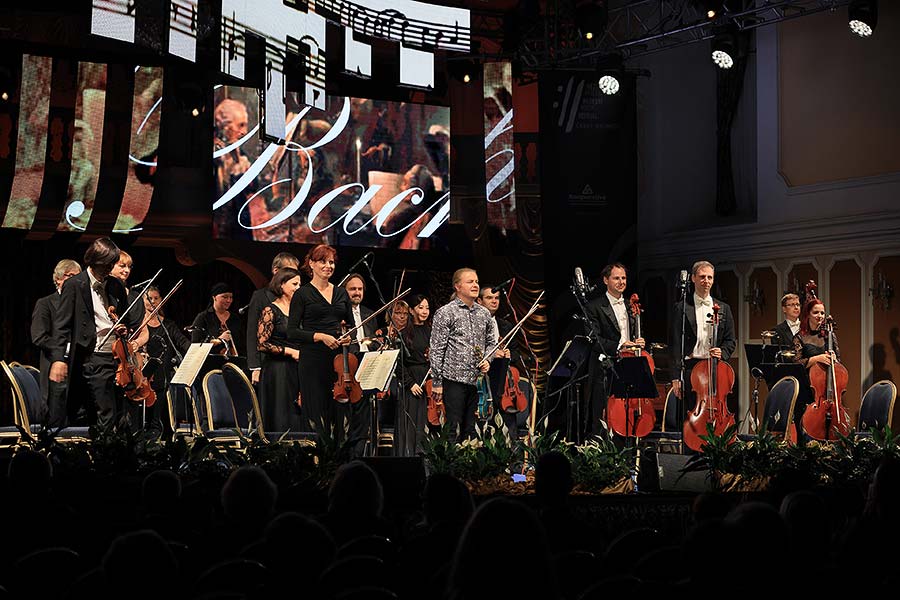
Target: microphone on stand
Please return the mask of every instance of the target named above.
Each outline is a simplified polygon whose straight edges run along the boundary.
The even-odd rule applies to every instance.
[[[589,290],[582,271],[581,267],[575,267],[574,271],[575,283],[575,288],[578,293],[584,298]]]
[[[364,263],[368,266],[367,260],[374,256],[374,252],[370,251],[354,263],[348,270],[348,272],[340,282],[339,281],[338,287],[343,287],[343,286],[351,274],[353,274],[358,266]]]
[[[688,277],[688,270],[681,270],[679,276],[679,287],[683,289],[687,287]]]
[[[243,315],[249,309],[250,305],[249,302],[248,304],[238,309],[237,312],[239,315]]]
[[[491,293],[498,293],[500,290],[507,289],[512,282],[516,279],[514,277],[505,281],[498,285],[491,287]]]
[[[764,378],[764,374],[761,370],[761,369],[757,367],[753,367],[751,370],[751,374],[755,379],[759,380]]]
[[[152,278],[145,280],[136,284],[132,284],[130,288],[139,288],[151,282],[153,278]]]
[[[183,328],[184,332],[191,333],[198,331],[205,332],[206,330],[205,328],[196,326],[187,326]]]

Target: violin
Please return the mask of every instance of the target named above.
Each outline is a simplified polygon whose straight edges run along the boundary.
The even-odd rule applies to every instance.
[[[442,400],[438,401],[434,399],[433,395],[432,380],[430,376],[432,370],[429,368],[421,385],[419,386],[423,389],[427,402],[427,417],[428,423],[432,426],[439,427],[444,424],[446,417],[446,410]],[[425,360],[429,362],[430,347],[426,347],[424,353]]]
[[[652,431],[656,420],[652,398],[631,398],[625,399],[610,395],[607,404],[607,419],[614,432],[623,437],[643,437]],[[639,297],[635,292],[630,298],[629,304],[634,321],[634,339],[642,338],[640,314],[642,310]],[[655,364],[649,352],[644,353],[640,347],[620,351],[619,356],[632,356],[643,357],[649,363],[651,374],[655,371]]]
[[[146,407],[151,407],[156,401],[156,394],[151,385],[151,381],[143,375],[144,360],[143,355],[133,350],[130,343],[134,340],[117,333],[112,345],[112,352],[117,364],[115,380],[117,385],[122,388],[126,397],[135,402],[144,402]],[[110,317],[114,322],[118,321],[115,307],[111,306],[107,309]]]
[[[341,354],[335,356],[333,364],[336,376],[333,392],[334,399],[339,403],[343,404],[349,402],[354,405],[362,399],[362,389],[355,377],[359,364],[356,355],[349,352],[348,344],[343,344]],[[342,321],[341,325],[342,329],[341,336],[346,335],[347,331],[346,323]]]
[[[506,375],[501,398],[501,409],[506,413],[517,414],[526,410],[529,402],[519,384],[520,378],[519,370],[514,366],[508,365],[506,371]]]
[[[848,371],[837,359],[834,347],[834,318],[828,314],[820,329],[820,335],[826,339],[826,352],[831,358],[830,364],[817,363],[809,369],[810,384],[814,391],[815,401],[805,409],[801,422],[804,430],[811,437],[818,440],[835,440],[838,433],[844,436],[849,435],[850,427],[849,415],[841,400],[848,384]]]
[[[708,359],[697,363],[691,371],[691,384],[697,395],[696,404],[684,422],[683,429],[683,441],[692,450],[699,451],[705,442],[699,438],[708,434],[707,425],[712,425],[715,435],[722,435],[726,429],[735,424],[735,415],[729,411],[726,400],[734,385],[735,375],[731,366],[724,361],[709,355]],[[717,337],[720,306],[714,303],[709,323],[713,326],[710,348],[717,347]]]

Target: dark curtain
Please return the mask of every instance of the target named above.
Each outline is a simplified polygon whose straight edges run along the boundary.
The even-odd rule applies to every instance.
[[[731,148],[732,126],[741,97],[747,63],[747,56],[741,56],[735,60],[734,66],[730,69],[717,69],[717,179],[716,212],[718,216],[729,216],[735,214],[737,208]]]

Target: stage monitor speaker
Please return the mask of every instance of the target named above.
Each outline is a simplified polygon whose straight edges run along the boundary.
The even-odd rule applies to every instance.
[[[386,512],[417,510],[421,504],[421,498],[426,479],[426,471],[423,457],[406,457],[374,456],[361,459],[376,472],[383,486]]]
[[[652,448],[646,448],[641,451],[640,466],[637,483],[639,490],[643,492],[667,492],[671,491],[680,492],[701,492],[713,490],[706,471],[684,472],[685,467],[691,456],[671,453],[660,453]]]

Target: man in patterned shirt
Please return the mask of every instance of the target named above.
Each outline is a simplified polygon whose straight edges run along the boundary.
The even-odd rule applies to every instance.
[[[461,440],[474,434],[477,399],[476,381],[479,375],[488,371],[492,357],[484,354],[493,348],[497,341],[490,311],[476,302],[480,289],[477,273],[472,268],[463,268],[456,271],[453,276],[455,295],[451,301],[437,310],[433,320],[429,355],[432,372],[432,395],[435,401],[443,401],[446,409],[446,423],[454,439]]]

